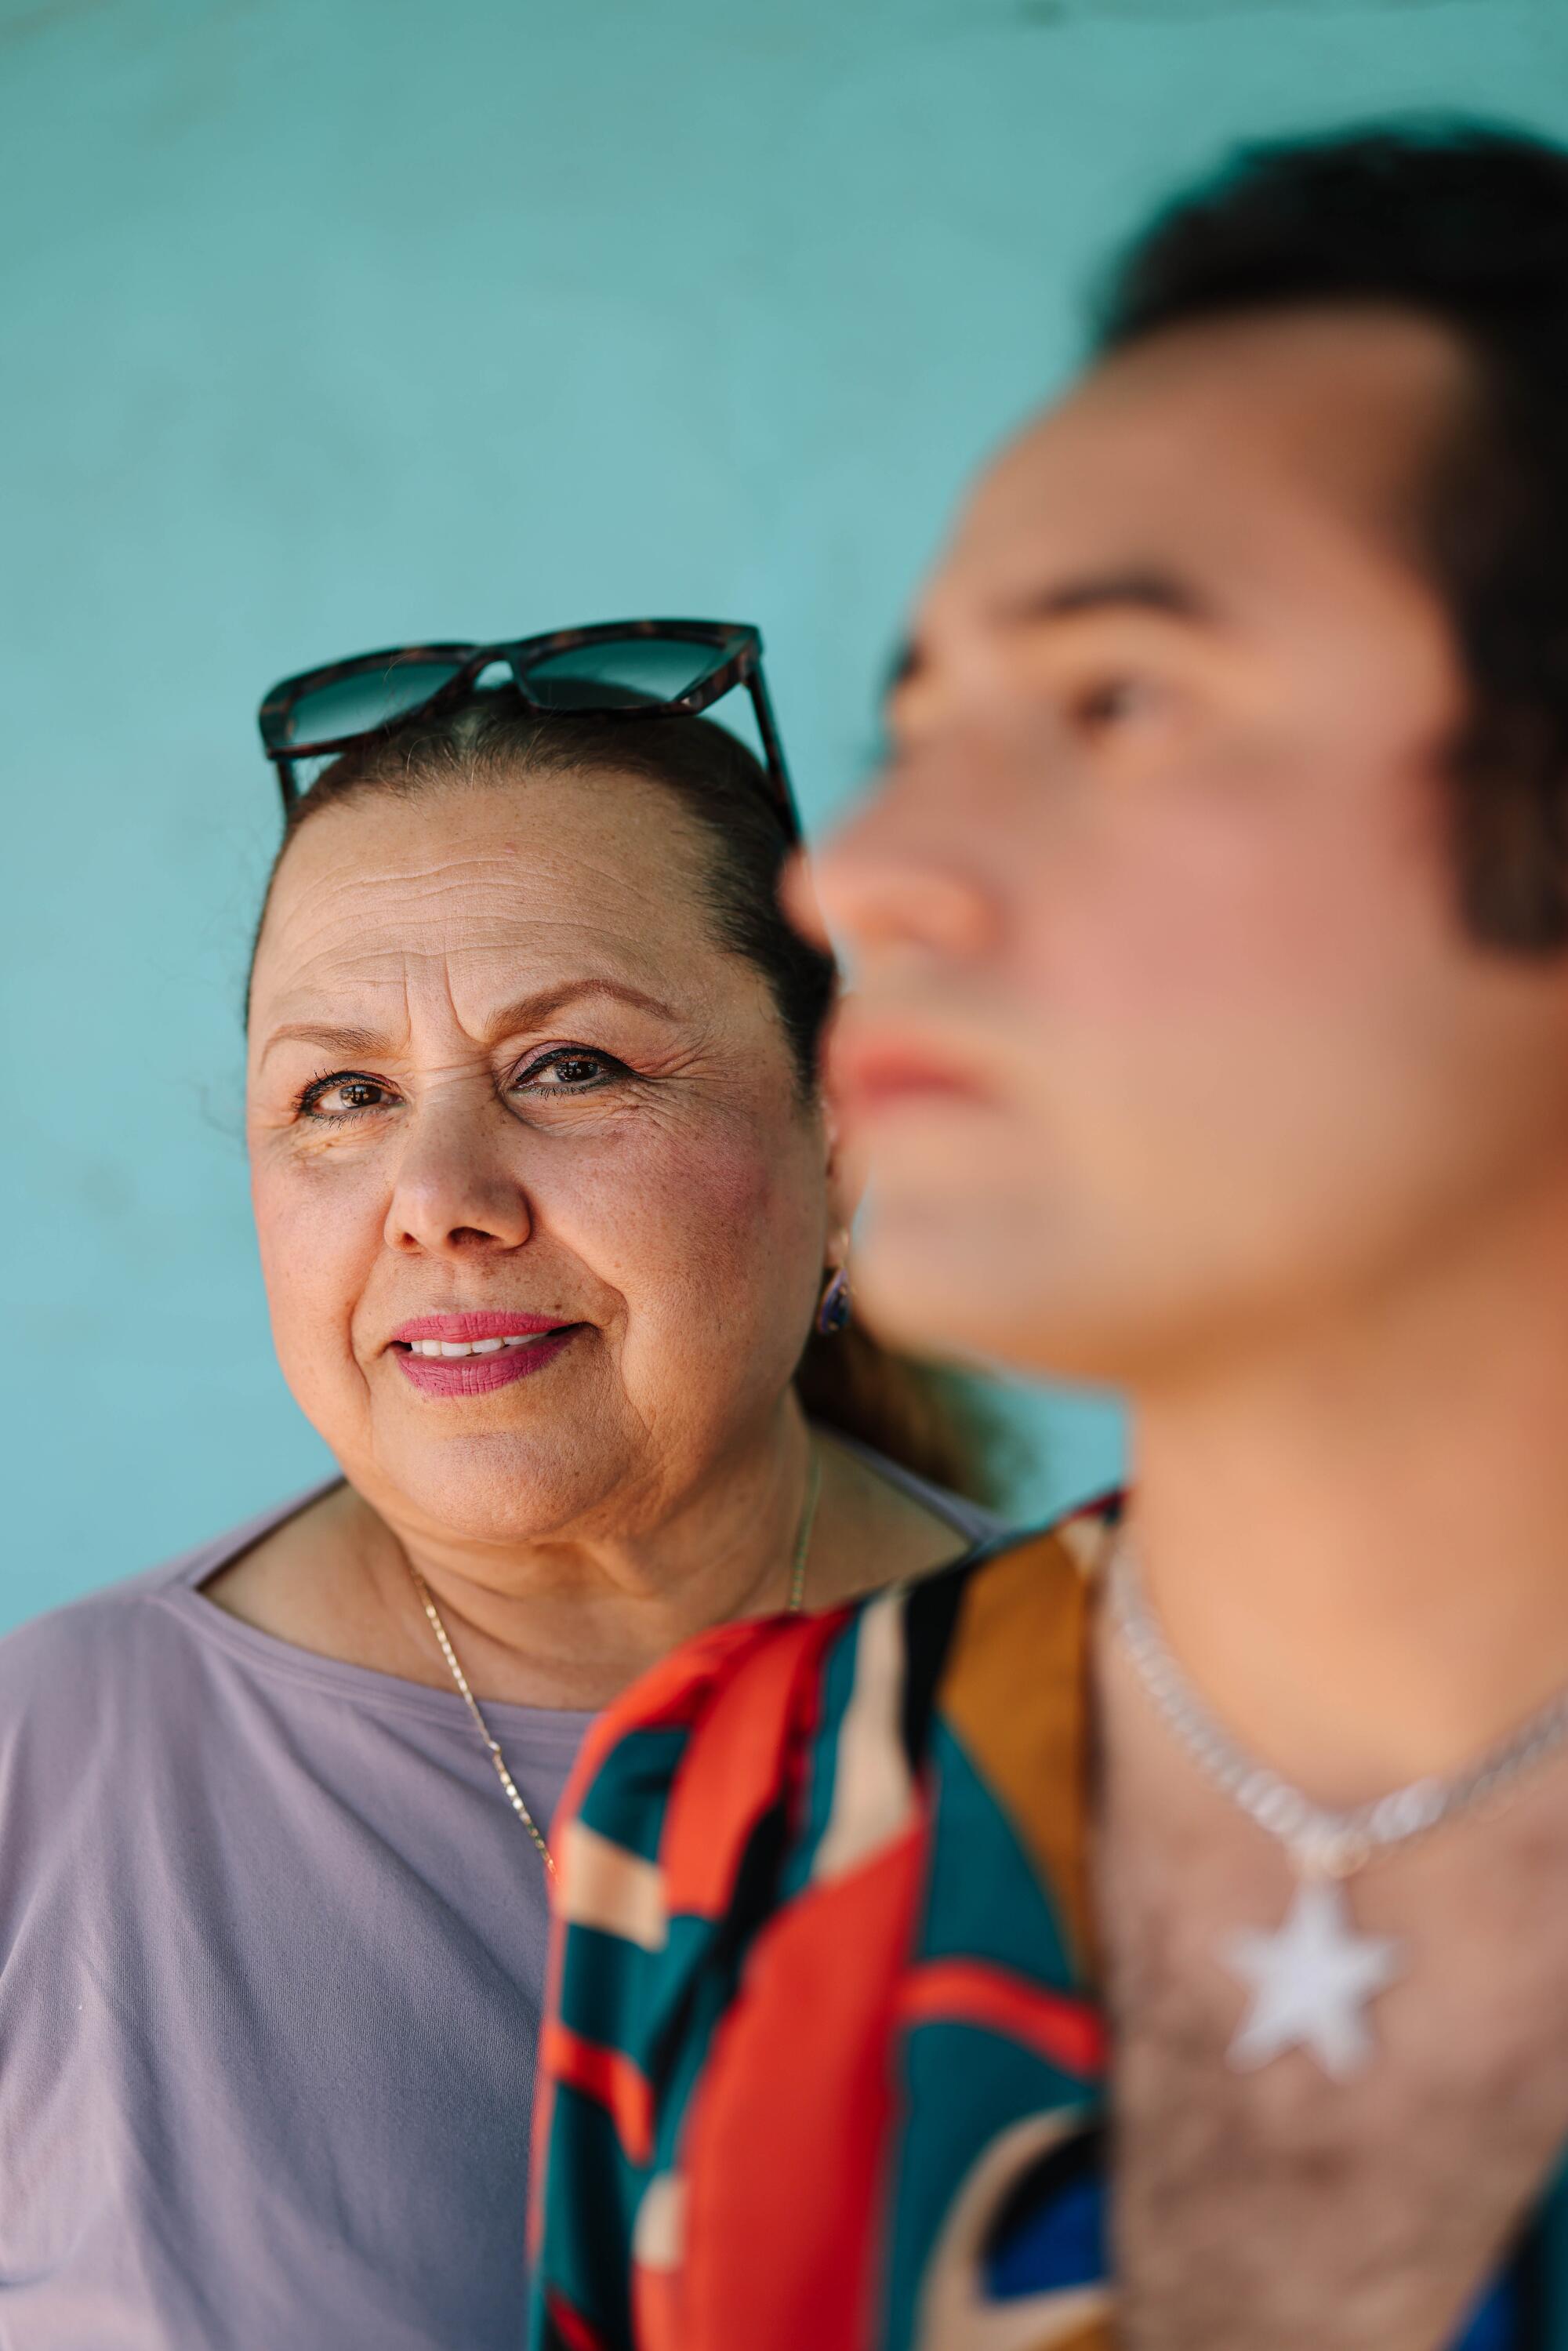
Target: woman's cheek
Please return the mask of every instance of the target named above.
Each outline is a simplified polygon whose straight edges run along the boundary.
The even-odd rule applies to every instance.
[[[645,1167],[632,1196],[631,1229],[639,1232],[641,1249],[712,1274],[727,1263],[747,1264],[755,1280],[758,1243],[788,1247],[787,1230],[802,1204],[800,1155],[788,1136],[770,1136],[737,1124],[710,1129],[699,1144],[668,1154],[657,1165]]]
[[[314,1420],[318,1417],[314,1401],[340,1382],[352,1363],[351,1326],[354,1306],[379,1244],[386,1208],[378,1204],[373,1187],[361,1182],[321,1181],[323,1171],[312,1165],[258,1165],[252,1183],[261,1263],[279,1359],[295,1398]]]
[[[634,1199],[625,1199],[595,1270],[626,1299],[628,1374],[632,1381],[711,1380],[721,1387],[767,1363],[787,1378],[817,1284],[823,1223],[823,1178],[820,1157],[796,1133],[751,1130],[709,1136],[705,1148],[682,1155],[658,1172],[647,1170]]]

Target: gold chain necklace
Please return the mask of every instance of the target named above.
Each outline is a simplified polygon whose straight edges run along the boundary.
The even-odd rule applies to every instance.
[[[511,1776],[499,1746],[492,1735],[463,1669],[426,1582],[412,1560],[407,1562],[415,1591],[460,1694],[500,1782],[506,1799],[537,1847],[549,1878],[556,1877],[556,1865],[546,1840]],[[793,1556],[786,1614],[800,1614],[803,1608],[807,1564],[821,1491],[821,1464],[814,1446],[810,1456],[807,1493]]]

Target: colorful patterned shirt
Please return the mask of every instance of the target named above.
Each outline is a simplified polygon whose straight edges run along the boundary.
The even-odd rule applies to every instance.
[[[640,1684],[591,1733],[558,1824],[561,1879],[537,2125],[533,2351],[1100,2351],[1114,2343],[1103,2141],[1105,2035],[1092,1978],[1087,1933],[1089,1577],[1116,1518],[1111,1503],[831,1614],[725,1627],[680,1651]],[[1568,2179],[1469,2317],[1451,2351],[1568,2351]]]

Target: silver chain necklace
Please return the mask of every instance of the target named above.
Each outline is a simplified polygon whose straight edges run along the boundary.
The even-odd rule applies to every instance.
[[[1205,1777],[1285,1849],[1297,1878],[1296,1892],[1286,1920],[1273,1934],[1250,1930],[1227,1936],[1218,1956],[1252,1994],[1251,2005],[1228,2051],[1228,2063],[1240,2070],[1259,2067],[1290,2048],[1305,2047],[1332,2078],[1346,2079],[1369,2063],[1375,2045],[1364,2011],[1372,2000],[1406,1972],[1402,1945],[1392,1938],[1357,1935],[1350,1917],[1344,1884],[1381,1853],[1412,1842],[1500,1794],[1557,1750],[1568,1736],[1568,1690],[1559,1694],[1473,1764],[1447,1778],[1422,1778],[1374,1801],[1341,1812],[1320,1806],[1275,1771],[1245,1754],[1215,1721],[1176,1662],[1149,1604],[1130,1543],[1123,1537],[1111,1564],[1107,1587],[1113,1623],[1148,1698]]]
[[[548,1876],[553,1880],[558,1871],[545,1837],[511,1776],[500,1747],[491,1732],[457,1656],[444,1624],[423,1576],[410,1559],[407,1562],[413,1586],[446,1664],[496,1771],[507,1802],[539,1853]],[[785,1613],[794,1614],[803,1611],[806,1571],[821,1491],[821,1478],[820,1458],[814,1444],[810,1451],[806,1495],[794,1549]]]

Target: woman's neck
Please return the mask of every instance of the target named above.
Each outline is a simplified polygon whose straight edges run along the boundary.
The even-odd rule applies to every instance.
[[[685,1638],[717,1624],[783,1607],[809,1489],[812,1442],[792,1395],[767,1426],[654,1511],[641,1506],[636,1531],[558,1531],[544,1540],[501,1542],[467,1540],[401,1509],[396,1495],[347,1493],[335,1514],[340,1581],[355,1623],[402,1627],[402,1664],[386,1668],[442,1683],[450,1679],[410,1569],[428,1588],[475,1690],[494,1699],[555,1708],[596,1708]]]
[[[334,1489],[209,1582],[205,1594],[234,1615],[300,1648],[442,1688],[452,1680],[410,1571],[423,1578],[478,1698],[555,1708],[598,1708],[685,1638],[719,1624],[785,1606],[814,1451],[821,1486],[806,1569],[804,1601],[812,1609],[834,1604],[873,1584],[931,1569],[963,1548],[951,1528],[831,1439],[810,1434],[791,1394],[765,1441],[715,1471],[636,1536],[567,1538],[512,1545],[465,1543],[410,1523],[378,1493],[375,1505],[350,1485]]]

